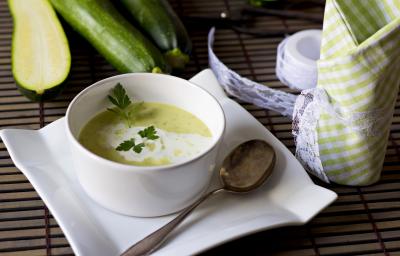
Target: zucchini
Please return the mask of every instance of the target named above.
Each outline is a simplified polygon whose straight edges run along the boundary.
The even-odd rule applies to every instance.
[[[53,98],[60,92],[69,73],[71,64],[71,56],[66,36],[54,10],[48,0],[9,0],[8,3],[13,19],[14,26],[12,38],[12,72],[18,88],[22,94],[34,101],[41,101]]]
[[[192,48],[192,43],[186,30],[179,18],[170,5],[166,0],[120,0],[126,9],[154,42],[162,51],[167,61],[174,70],[182,70],[189,59]]]
[[[124,73],[133,72],[168,72],[169,70],[161,53],[153,44],[127,21],[118,12],[109,0],[51,0],[51,2],[59,14],[77,31],[92,44],[103,57],[120,72]]]

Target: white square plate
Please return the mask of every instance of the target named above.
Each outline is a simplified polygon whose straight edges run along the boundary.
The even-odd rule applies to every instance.
[[[274,146],[277,154],[277,161],[273,175],[259,190],[244,195],[220,194],[201,204],[186,221],[179,226],[159,250],[154,255],[187,255],[197,253],[233,239],[262,230],[283,226],[304,224],[337,198],[335,193],[314,184],[300,164],[286,147],[252,116],[238,104],[225,96],[211,70],[204,70],[190,80],[212,93],[220,101],[226,116],[226,131],[221,148],[219,159],[223,159],[226,154],[237,145],[249,139],[264,139]],[[137,218],[120,215],[105,209],[93,202],[83,191],[79,184],[70,158],[69,145],[65,135],[65,120],[62,118],[39,130],[29,130],[7,129],[0,131],[1,136],[15,165],[24,173],[53,214],[64,232],[76,255],[94,255],[101,256],[118,255],[133,244],[171,220],[175,215],[155,218]],[[216,176],[211,187],[215,187],[219,183]]]

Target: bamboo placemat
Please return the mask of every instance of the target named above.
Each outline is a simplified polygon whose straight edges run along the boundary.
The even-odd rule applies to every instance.
[[[400,102],[397,101],[392,128],[381,181],[377,184],[369,187],[355,188],[334,185],[328,186],[339,194],[339,199],[305,226],[283,228],[262,232],[230,242],[206,252],[203,255],[339,255],[400,255]],[[30,102],[17,91],[11,73],[10,59],[12,24],[6,1],[0,0],[0,128],[13,127],[29,129],[37,129],[63,116],[70,100],[81,90],[94,82],[117,73],[86,42],[72,31],[69,27],[65,26],[72,53],[72,68],[67,88],[62,95],[53,101],[42,104]],[[13,164],[2,142],[0,148],[0,255],[73,255],[72,250],[55,220],[25,177]],[[217,29],[215,49],[218,56],[232,69],[249,78],[283,90],[291,91],[277,81],[274,73],[276,48],[282,37],[259,38],[243,34],[239,34],[229,29]],[[219,16],[222,11],[230,15],[240,9],[245,2],[241,0],[228,1],[218,0],[191,1],[187,0],[177,0],[172,3],[179,14],[202,16]],[[281,140],[289,149],[294,150],[290,120],[276,113],[241,102],[244,107]],[[200,24],[189,24],[188,28],[194,44],[193,58],[182,76],[188,78],[207,67],[206,37],[209,28]],[[293,29],[320,28],[319,24],[296,20],[286,20],[270,17],[257,18],[254,25],[258,28]],[[322,7],[308,9],[322,15]]]

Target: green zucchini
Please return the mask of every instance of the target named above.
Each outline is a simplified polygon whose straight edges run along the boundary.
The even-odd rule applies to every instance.
[[[25,96],[34,101],[40,101],[53,98],[60,92],[69,73],[71,64],[71,56],[66,36],[54,10],[48,0],[8,0],[8,4],[13,18],[14,26],[12,38],[12,72],[18,88]]]
[[[103,57],[119,71],[123,73],[134,72],[169,72],[168,67],[160,51],[144,36],[119,14],[113,5],[109,0],[51,0],[51,2],[59,14],[77,31],[92,44]]]
[[[154,42],[162,51],[167,61],[174,70],[182,70],[189,59],[192,48],[192,43],[186,30],[179,18],[170,5],[166,0],[120,0],[126,9]]]

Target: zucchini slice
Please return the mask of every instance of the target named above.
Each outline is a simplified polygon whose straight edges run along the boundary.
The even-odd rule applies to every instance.
[[[69,73],[71,64],[71,56],[68,42],[63,29],[51,5],[48,0],[8,0],[9,5],[13,19],[14,25],[12,40],[12,72],[15,80],[20,90],[25,96],[34,101],[46,100],[55,97],[62,89],[62,84],[66,79]]]

